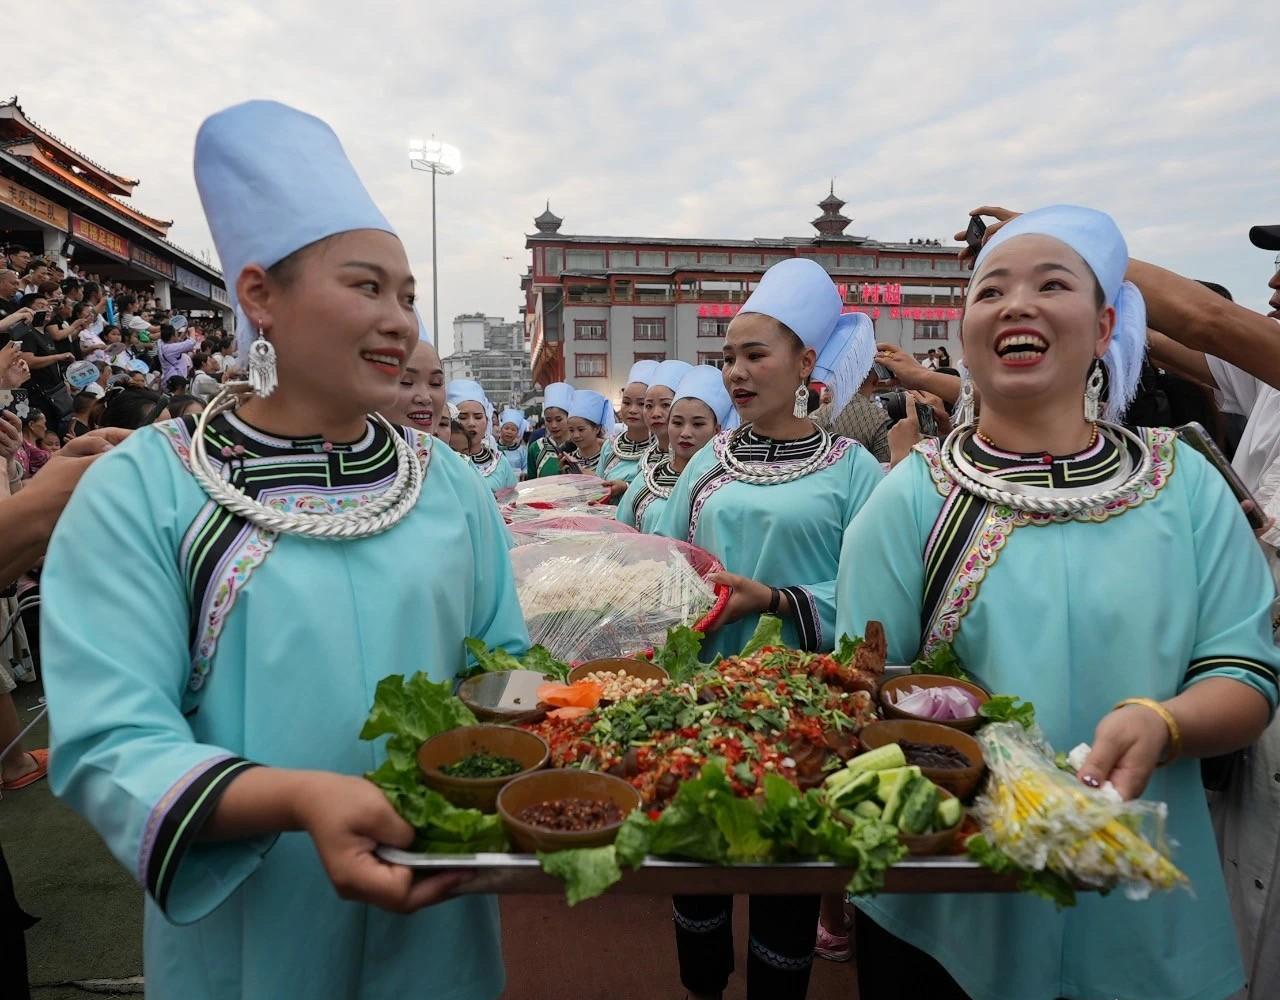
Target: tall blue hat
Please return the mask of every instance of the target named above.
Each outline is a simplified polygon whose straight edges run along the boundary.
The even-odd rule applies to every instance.
[[[194,161],[195,181],[221,264],[232,305],[236,308],[238,341],[243,352],[256,334],[236,301],[236,283],[244,267],[252,262],[268,268],[316,241],[339,233],[372,229],[397,235],[359,179],[335,133],[324,121],[278,102],[257,100],[234,105],[205,119],[196,136]]]
[[[722,428],[728,426],[736,412],[731,399],[724,385],[723,374],[721,370],[709,365],[693,366],[681,381],[675,395],[673,403],[685,398],[697,399],[704,403],[711,409],[718,423]]]
[[[567,413],[572,401],[574,390],[571,384],[564,382],[558,382],[548,385],[544,390],[544,400],[543,404],[544,410],[548,408],[558,408]]]
[[[823,382],[831,389],[835,411],[843,409],[861,385],[874,361],[875,347],[874,328],[869,317],[860,312],[843,313],[843,304],[839,293],[827,272],[815,261],[802,257],[785,259],[767,270],[741,309],[741,313],[759,313],[776,319],[793,332],[806,347],[814,349],[818,357],[812,380]]]
[[[613,432],[614,415],[611,403],[601,394],[593,390],[575,390],[568,411],[569,416],[584,419],[601,426],[608,432]]]

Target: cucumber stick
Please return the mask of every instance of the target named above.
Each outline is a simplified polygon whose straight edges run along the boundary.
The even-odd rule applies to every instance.
[[[900,746],[896,742],[867,752],[855,757],[847,763],[846,769],[854,773],[859,773],[869,771],[879,771],[906,766],[906,758]]]
[[[960,801],[955,798],[948,798],[942,800],[938,805],[935,816],[934,823],[935,829],[940,831],[949,829],[959,823],[963,810]]]

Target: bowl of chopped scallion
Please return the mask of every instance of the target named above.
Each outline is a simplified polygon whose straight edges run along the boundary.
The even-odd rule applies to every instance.
[[[544,768],[550,755],[547,745],[538,735],[510,726],[481,724],[461,727],[440,733],[423,744],[418,753],[418,761],[426,784],[457,806],[494,812],[499,791],[513,778]]]

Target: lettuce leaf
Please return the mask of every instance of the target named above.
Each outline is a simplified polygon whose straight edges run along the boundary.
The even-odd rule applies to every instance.
[[[1033,704],[1011,695],[998,695],[991,698],[979,707],[979,714],[990,722],[1017,722],[1029,731],[1035,724],[1035,709]]]
[[[1074,906],[1076,902],[1076,892],[1072,882],[1051,870],[1035,871],[1023,868],[987,840],[981,833],[968,839],[966,849],[970,857],[997,874],[1016,874],[1019,878],[1018,885],[1020,890],[1053,902],[1058,909]]]
[[[683,682],[708,665],[698,661],[704,639],[703,634],[682,624],[668,631],[665,645],[654,652],[653,662],[667,671],[671,679],[676,682]]]
[[[539,853],[538,858],[544,871],[565,880],[567,902],[571,907],[580,902],[600,895],[621,878],[615,847],[609,845],[604,847],[568,849],[549,853]]]
[[[846,667],[851,665],[858,650],[864,643],[863,637],[851,637],[846,634],[841,637],[833,658]]]
[[[767,647],[781,647],[785,645],[782,636],[782,620],[775,616],[765,614],[760,616],[757,626],[753,634],[741,651],[740,655],[745,657],[753,655]]]
[[[412,770],[399,767],[390,757],[376,770],[365,776],[382,790],[396,810],[416,831],[413,850],[437,853],[471,853],[485,851],[504,851],[507,847],[507,838],[498,816],[455,806],[438,793],[428,788],[421,780],[415,765]]]
[[[460,699],[453,696],[451,684],[447,682],[433,683],[425,673],[419,672],[407,678],[401,675],[384,677],[377,685],[373,705],[360,733],[361,740],[371,740],[383,735],[403,736],[417,740],[418,745],[439,733],[464,725],[476,724],[476,718]]]
[[[847,818],[837,816],[819,789],[812,789],[803,793],[777,775],[766,775],[764,780],[765,792],[761,823],[763,834],[775,845],[775,855],[778,860],[828,860],[857,869],[846,887],[847,891],[861,895],[873,894],[882,887],[885,870],[902,857],[907,850],[899,843],[897,829],[877,820],[846,814]]]
[[[963,680],[969,680],[962,663],[956,655],[950,643],[940,643],[930,654],[914,661],[911,666],[910,671],[914,674],[928,674],[945,676]]]
[[[417,831],[413,850],[443,853],[465,853],[506,850],[507,838],[498,816],[458,807],[424,784],[416,758],[418,749],[428,738],[459,726],[475,724],[475,716],[451,691],[450,683],[433,683],[421,671],[408,678],[398,675],[386,677],[377,686],[373,705],[359,737],[368,741],[387,735],[386,760],[366,777],[381,789],[396,810]]]
[[[476,664],[459,675],[466,678],[489,672],[498,672],[523,669],[533,670],[560,681],[566,681],[571,668],[568,664],[558,659],[541,645],[535,645],[525,653],[517,656],[501,648],[490,648],[480,639],[469,637],[463,643]]]

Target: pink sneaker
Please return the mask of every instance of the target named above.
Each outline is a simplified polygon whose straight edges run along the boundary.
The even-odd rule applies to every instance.
[[[848,931],[850,927],[846,921],[846,933],[839,935],[829,932],[819,920],[815,948],[815,955],[820,958],[835,962],[848,962],[852,957],[852,950]]]

